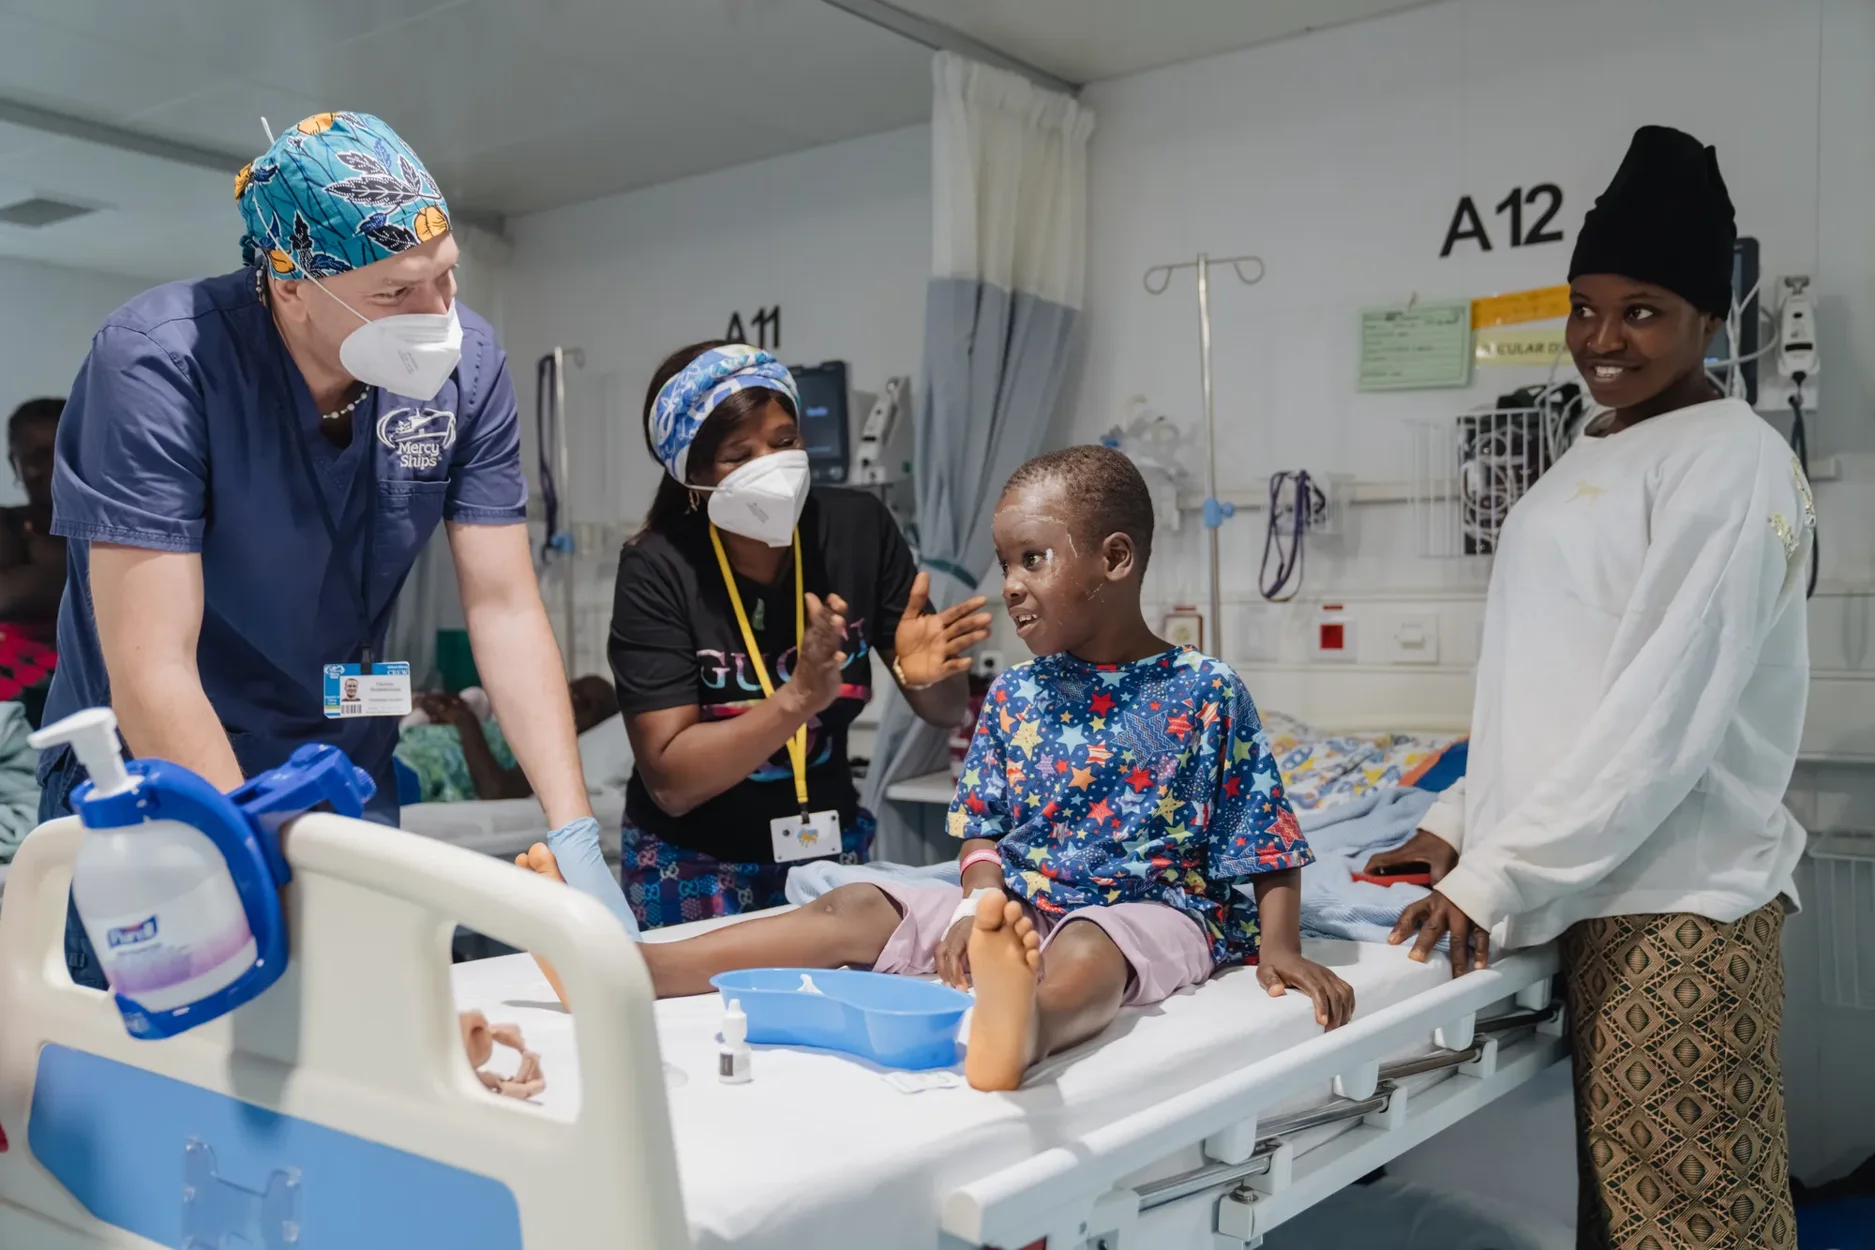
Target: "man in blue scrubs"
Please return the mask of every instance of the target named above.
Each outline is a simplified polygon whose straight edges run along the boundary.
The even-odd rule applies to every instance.
[[[415,155],[382,120],[358,113],[316,114],[290,129],[236,178],[246,266],[232,274],[145,291],[106,320],[76,381],[57,436],[53,531],[69,539],[68,580],[57,632],[62,660],[47,701],[48,722],[87,706],[113,705],[132,754],[181,763],[225,791],[312,741],[336,744],[377,780],[373,817],[396,823],[392,758],[399,714],[408,710],[408,676],[381,649],[400,587],[440,520],[446,525],[477,665],[515,755],[560,835],[591,822],[560,655],[539,595],[526,528],[517,407],[504,354],[486,321],[454,303],[457,250],[444,197]],[[42,759],[42,820],[65,814],[82,769],[65,748]],[[68,925],[68,959],[79,982],[103,986],[79,925]]]

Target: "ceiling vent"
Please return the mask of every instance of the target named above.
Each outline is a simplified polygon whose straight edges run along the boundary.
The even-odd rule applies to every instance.
[[[0,207],[0,223],[29,228],[37,228],[65,221],[94,212],[95,208],[38,196]]]

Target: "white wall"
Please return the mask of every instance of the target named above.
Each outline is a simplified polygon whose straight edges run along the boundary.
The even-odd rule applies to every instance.
[[[147,285],[134,279],[50,266],[0,256],[0,421],[20,402],[37,396],[66,396],[93,337],[108,315]],[[0,507],[24,501],[9,467],[0,472]]]
[[[888,376],[917,374],[922,355],[924,293],[930,267],[930,159],[928,130],[917,126],[524,218],[511,224],[515,247],[505,299],[505,336],[520,393],[530,477],[533,473],[534,360],[555,345],[583,350],[585,366],[569,369],[568,404],[574,429],[570,515],[591,522],[634,522],[644,515],[660,473],[643,446],[642,406],[645,388],[660,360],[688,342],[723,336],[732,312],[741,312],[749,336],[757,332],[750,319],[759,308],[782,305],[780,356],[795,365],[847,360],[855,387],[874,392]],[[581,671],[606,672],[602,637],[609,618],[616,551],[597,544],[579,568],[581,611],[574,656]]]
[[[1815,0],[1767,7],[1756,0],[1589,0],[1564,6],[1539,0],[1449,0],[1442,4],[1092,87],[1087,96],[1095,111],[1086,369],[1063,435],[1085,440],[1113,425],[1134,393],[1195,426],[1200,414],[1193,281],[1188,271],[1157,299],[1141,289],[1143,270],[1199,252],[1261,254],[1269,274],[1253,289],[1220,274],[1213,300],[1221,488],[1257,490],[1273,469],[1298,467],[1397,481],[1407,476],[1408,419],[1451,415],[1534,377],[1522,370],[1482,369],[1471,392],[1356,393],[1356,313],[1362,306],[1475,296],[1561,282],[1580,217],[1612,175],[1637,124],[1675,124],[1716,145],[1746,233],[1760,238],[1766,274],[1815,273],[1824,321],[1823,411],[1812,432],[1817,453],[1875,450],[1875,362],[1850,350],[1875,335],[1875,252],[1866,223],[1875,207],[1875,95],[1864,69],[1875,49],[1875,10],[1857,0]],[[1467,575],[1410,556],[1398,518],[1360,516],[1359,558],[1312,561],[1311,581],[1451,585]],[[1510,188],[1543,182],[1563,187],[1562,242],[1513,250],[1492,208]],[[1255,516],[1227,528],[1230,590],[1251,594],[1263,527]],[[1438,254],[1457,201],[1471,194],[1495,235],[1491,253],[1461,242],[1448,260]],[[1163,563],[1163,592],[1203,593],[1196,541]],[[1825,544],[1827,557],[1870,581],[1866,545]]]
[[[1483,295],[1560,283],[1581,218],[1613,174],[1637,125],[1675,124],[1716,145],[1745,233],[1759,238],[1766,281],[1808,272],[1820,301],[1823,361],[1811,447],[1846,479],[1819,481],[1824,589],[1811,611],[1817,682],[1809,752],[1875,757],[1875,612],[1875,351],[1875,108],[1875,7],[1862,0],[1808,0],[1769,7],[1755,0],[1449,1],[1258,48],[1095,85],[1086,94],[1094,110],[1086,351],[1078,383],[1057,421],[1055,442],[1090,441],[1118,422],[1136,394],[1197,432],[1201,423],[1194,277],[1187,269],[1157,298],[1141,286],[1146,268],[1195,255],[1260,254],[1268,275],[1253,288],[1215,270],[1212,297],[1220,494],[1259,494],[1272,470],[1300,467],[1388,484],[1409,478],[1411,423],[1453,415],[1542,376],[1542,370],[1478,369],[1469,389],[1362,395],[1355,387],[1358,311],[1366,306]],[[1331,709],[1387,691],[1441,719],[1466,708],[1486,562],[1419,558],[1404,504],[1353,507],[1346,537],[1310,542],[1303,602],[1271,610],[1256,596],[1266,517],[1242,513],[1222,529],[1224,619],[1209,641],[1231,659],[1269,667],[1258,686]],[[1188,516],[1180,535],[1161,535],[1148,588],[1156,604],[1204,603],[1207,581],[1201,528]],[[1562,187],[1561,242],[1513,249],[1493,208],[1511,188],[1546,182]],[[1347,602],[1356,620],[1357,665],[1310,669],[1308,617],[1324,599]],[[1437,619],[1440,662],[1404,681],[1384,653],[1387,618],[1405,611]],[[1875,825],[1875,786],[1826,777],[1818,808],[1832,819]],[[1448,259],[1438,255],[1458,200],[1472,196],[1495,239],[1492,252],[1461,241]],[[1767,376],[1762,404],[1784,423],[1779,386]]]
[[[791,363],[848,360],[855,386],[873,391],[888,375],[916,374],[921,359],[924,294],[930,263],[929,132],[918,126],[515,220],[506,334],[526,414],[533,412],[532,361],[555,344],[583,348],[586,364],[569,376],[570,400],[583,427],[575,442],[576,456],[589,471],[573,483],[574,508],[583,519],[641,517],[659,472],[645,453],[641,416],[644,390],[658,362],[691,341],[722,336],[732,312],[741,311],[749,335],[757,333],[749,319],[759,307],[783,306],[780,355]]]

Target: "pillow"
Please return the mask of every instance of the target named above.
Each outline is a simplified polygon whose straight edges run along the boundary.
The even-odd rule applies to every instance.
[[[621,714],[616,714],[578,736],[578,746],[582,769],[589,792],[594,794],[624,790],[633,769],[633,754]]]
[[[1464,752],[1452,750],[1465,744],[1465,739],[1432,739],[1390,734],[1364,740],[1374,747],[1371,754],[1324,786],[1315,794],[1312,806],[1326,808],[1361,797],[1376,790],[1415,786],[1436,770],[1447,753],[1455,754],[1458,771],[1442,781],[1447,784],[1462,773]]]
[[[1259,716],[1273,753],[1279,756],[1289,753],[1302,744],[1320,739],[1323,735],[1311,727],[1282,712],[1259,709]]]

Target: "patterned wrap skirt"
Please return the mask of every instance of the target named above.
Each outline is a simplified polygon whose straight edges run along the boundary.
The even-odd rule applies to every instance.
[[[667,843],[626,821],[621,837],[621,881],[629,904],[642,927],[648,929],[778,907],[786,904],[784,887],[791,864],[731,863]],[[851,866],[868,862],[876,829],[875,817],[861,808],[851,828],[842,829],[842,850],[837,861]]]
[[[1581,1250],[1795,1250],[1797,1242],[1788,1173],[1788,1140],[1780,1056],[1783,995],[1781,936],[1786,912],[1780,900],[1727,924],[1690,914],[1616,916],[1577,923],[1561,939],[1572,1038],[1580,1175],[1578,1245]]]

